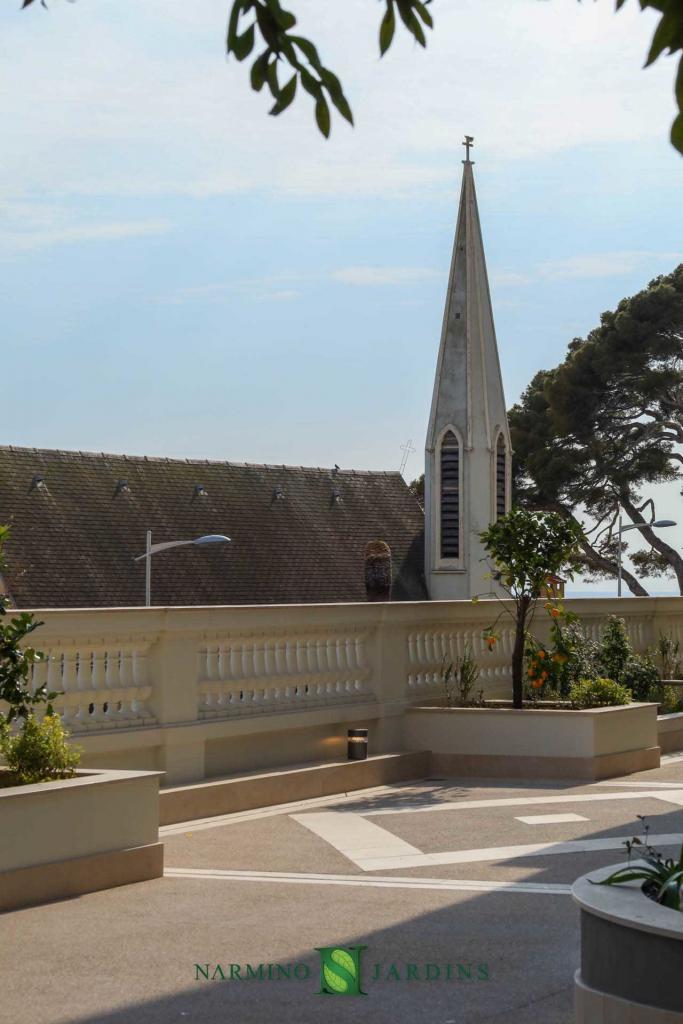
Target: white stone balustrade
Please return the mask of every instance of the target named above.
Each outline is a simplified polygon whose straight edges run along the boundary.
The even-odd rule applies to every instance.
[[[39,635],[35,633],[34,640],[44,656],[43,660],[34,665],[31,681],[32,692],[45,684],[49,692],[58,692],[52,703],[71,733],[103,729],[126,728],[152,724],[155,720],[147,705],[153,689],[148,681],[147,664],[149,644],[129,643],[113,638],[108,642],[100,644],[89,642],[50,646],[41,644]]]
[[[495,627],[501,639],[490,653],[482,631],[497,620],[501,605],[494,601],[278,606],[42,610],[35,613],[42,624],[30,639],[48,658],[36,667],[32,683],[60,692],[54,704],[83,749],[85,766],[165,770],[168,782],[187,781],[232,771],[345,756],[346,726],[369,727],[373,753],[401,748],[403,711],[410,705],[443,695],[442,667],[471,651],[481,672],[477,686],[489,697],[511,694],[512,620],[504,613]],[[575,599],[564,604],[580,616],[589,634],[597,638],[609,614],[617,612],[625,618],[636,650],[655,644],[661,631],[683,640],[683,598]],[[545,639],[550,622],[541,601],[533,631]]]
[[[200,718],[263,713],[370,700],[374,696],[368,684],[370,671],[365,662],[368,635],[359,631],[348,635],[289,636],[284,632],[280,635],[221,638],[201,646],[198,690]]]

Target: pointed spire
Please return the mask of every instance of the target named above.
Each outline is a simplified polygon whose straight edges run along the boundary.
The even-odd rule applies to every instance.
[[[429,427],[428,446],[447,422],[454,423],[461,430],[467,448],[482,442],[490,448],[492,444],[492,431],[504,421],[505,406],[486,264],[470,150],[474,142],[473,137],[466,135],[463,144],[466,150],[455,240],[452,255]],[[492,391],[500,400],[491,409]]]
[[[452,254],[426,447],[426,567],[431,597],[466,597],[490,588],[482,586],[481,547],[479,535],[496,517],[496,450],[501,435],[504,441],[507,483],[503,480],[505,507],[509,507],[509,464],[510,440],[473,171],[474,162],[470,158],[474,137],[464,136],[465,156],[455,239]],[[458,466],[458,482],[443,483],[449,472],[450,461]],[[451,452],[457,438],[461,455],[444,455],[442,444]],[[452,530],[457,519],[460,541],[453,540]],[[457,557],[447,553],[457,550]]]

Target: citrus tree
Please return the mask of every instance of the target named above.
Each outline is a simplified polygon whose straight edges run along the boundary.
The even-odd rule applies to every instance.
[[[512,601],[512,610],[504,602],[501,615],[510,614],[514,621],[514,644],[512,660],[513,706],[521,709],[523,705],[523,663],[527,636],[539,598],[543,596],[549,576],[563,574],[571,578],[578,568],[580,548],[583,532],[578,523],[554,512],[538,512],[520,508],[514,508],[480,534],[488,555],[493,577]],[[495,637],[494,626],[487,629],[487,637]]]

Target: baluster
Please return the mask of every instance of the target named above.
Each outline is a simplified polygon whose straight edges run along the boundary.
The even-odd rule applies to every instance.
[[[314,639],[310,639],[305,642],[305,651],[304,674],[314,674],[317,670],[317,641]]]
[[[77,688],[77,651],[64,651],[62,658],[62,689],[68,692],[74,692]]]
[[[259,679],[263,677],[265,673],[265,667],[264,650],[259,640],[255,640],[252,649],[254,672],[254,676]]]
[[[242,678],[247,679],[254,676],[253,641],[252,644],[242,644]]]
[[[202,660],[204,664],[204,675],[207,680],[214,680],[220,677],[218,669],[218,662],[219,654],[218,649],[208,644],[206,648],[202,653]]]
[[[231,642],[229,649],[230,669],[230,678],[234,680],[240,678],[241,664],[241,650],[238,644]]]
[[[132,655],[130,649],[123,648],[120,653],[120,685],[126,688],[133,686],[132,660]]]
[[[106,686],[110,689],[117,688],[119,684],[119,657],[118,650],[114,651],[109,649],[104,653],[105,665],[105,676]]]
[[[48,677],[48,664],[47,657],[46,657],[34,663],[32,669],[32,678],[31,693],[35,694],[37,690],[47,683]]]

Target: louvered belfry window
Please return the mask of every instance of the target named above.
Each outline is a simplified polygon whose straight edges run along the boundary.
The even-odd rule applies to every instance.
[[[441,495],[440,519],[441,527],[441,557],[445,559],[458,559],[460,555],[460,446],[455,434],[449,430],[443,437],[440,452]]]
[[[506,508],[506,450],[504,438],[501,433],[498,438],[496,449],[496,511],[497,517],[505,516]]]

